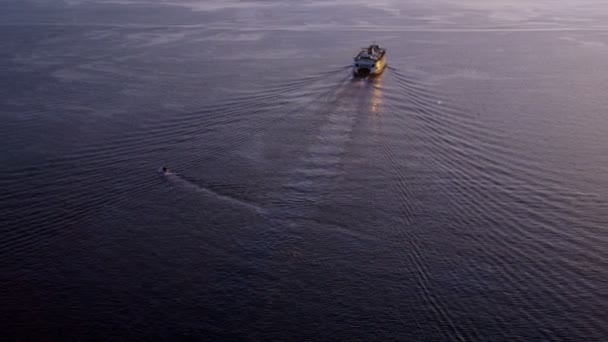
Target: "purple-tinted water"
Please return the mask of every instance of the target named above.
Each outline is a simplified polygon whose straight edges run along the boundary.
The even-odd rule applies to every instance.
[[[154,1],[69,1],[5,1],[0,7],[0,126],[4,145],[0,178],[0,308],[3,335],[13,340],[172,340],[188,338],[199,340],[603,341],[608,338],[608,122],[607,111],[608,7],[600,1],[555,2],[493,1],[487,5],[471,1],[402,2]],[[388,49],[389,68],[377,78],[354,79],[348,66],[358,49],[374,41]],[[165,164],[172,170],[166,177],[156,171]]]

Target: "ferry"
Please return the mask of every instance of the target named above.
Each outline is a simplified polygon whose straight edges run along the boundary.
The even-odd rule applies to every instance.
[[[375,43],[366,48],[362,48],[361,50],[354,59],[353,72],[354,76],[359,76],[378,75],[384,70],[387,65],[387,59],[386,50]]]

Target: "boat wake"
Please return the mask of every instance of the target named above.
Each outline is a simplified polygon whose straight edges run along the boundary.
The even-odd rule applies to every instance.
[[[236,206],[250,210],[260,214],[265,214],[265,209],[255,204],[235,197],[220,193],[207,187],[202,186],[185,178],[177,173],[171,172],[163,173],[163,179],[165,180],[177,188],[189,191],[191,191],[203,194],[208,197],[215,199],[230,205]]]

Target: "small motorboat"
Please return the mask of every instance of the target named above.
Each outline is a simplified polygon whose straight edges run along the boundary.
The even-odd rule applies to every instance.
[[[387,65],[387,57],[386,50],[375,43],[366,48],[362,48],[361,50],[354,59],[353,72],[355,76],[359,76],[378,75],[384,70]]]
[[[173,174],[166,166],[164,166],[158,170],[159,174],[163,175],[164,176],[165,176]]]

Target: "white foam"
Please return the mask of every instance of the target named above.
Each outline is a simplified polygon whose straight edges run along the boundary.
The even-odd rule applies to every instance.
[[[167,180],[171,181],[175,185],[188,190],[205,194],[207,196],[212,197],[221,201],[242,207],[247,208],[258,213],[264,213],[264,209],[252,203],[242,200],[226,195],[221,194],[215,191],[205,187],[198,185],[187,180],[181,177],[176,173],[168,171],[163,174]]]

